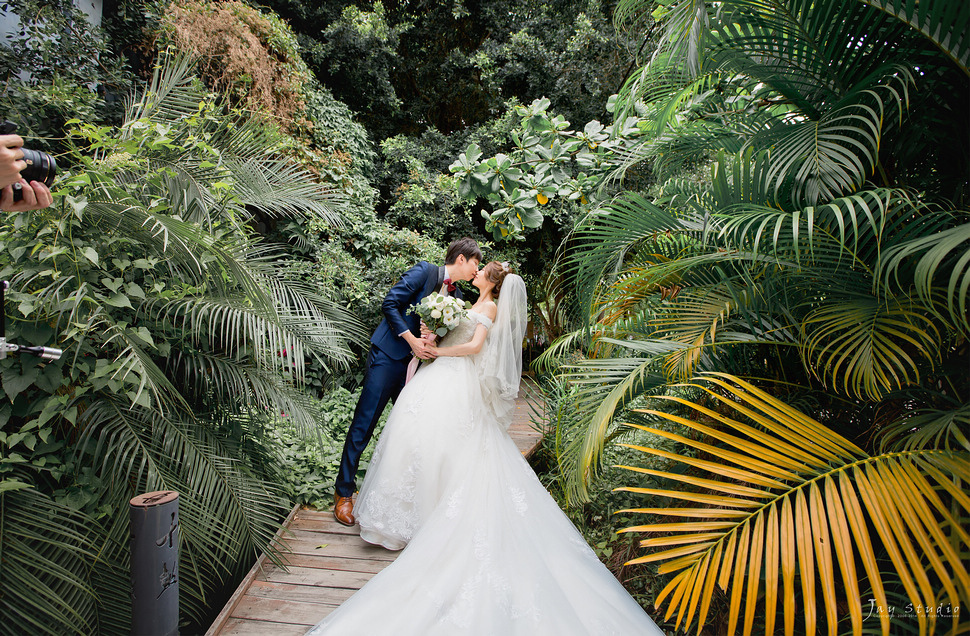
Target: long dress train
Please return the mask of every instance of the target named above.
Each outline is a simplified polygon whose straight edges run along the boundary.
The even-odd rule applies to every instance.
[[[502,426],[492,417],[479,389],[478,356],[442,357],[421,368],[401,393],[381,436],[355,506],[363,539],[395,550],[406,547],[397,559],[307,634],[351,636],[410,635],[487,636],[639,635],[663,634],[598,558],[539,481]],[[469,341],[478,323],[490,326],[488,318],[473,312],[442,342],[442,346]]]

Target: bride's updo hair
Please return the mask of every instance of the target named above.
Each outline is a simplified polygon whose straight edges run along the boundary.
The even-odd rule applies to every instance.
[[[502,284],[506,276],[512,272],[508,262],[490,261],[483,269],[486,279],[493,283],[494,287],[492,291],[493,298],[497,298],[500,294]]]

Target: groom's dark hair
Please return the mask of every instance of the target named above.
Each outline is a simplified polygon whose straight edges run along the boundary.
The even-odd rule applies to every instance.
[[[464,255],[467,260],[476,259],[481,262],[483,255],[476,241],[469,237],[463,237],[452,242],[448,247],[445,258],[445,264],[450,265],[454,263],[459,255]]]

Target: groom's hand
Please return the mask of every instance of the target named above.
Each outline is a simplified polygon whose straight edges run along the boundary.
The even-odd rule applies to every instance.
[[[411,332],[406,332],[403,337],[405,338],[411,348],[413,355],[420,359],[431,359],[435,356],[432,350],[433,347],[429,341],[423,338],[416,337]]]

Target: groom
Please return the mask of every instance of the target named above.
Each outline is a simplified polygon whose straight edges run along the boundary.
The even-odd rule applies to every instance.
[[[420,321],[417,315],[407,313],[407,309],[435,291],[462,298],[461,290],[454,285],[454,281],[473,279],[483,257],[476,240],[465,237],[452,242],[448,248],[443,267],[422,261],[408,270],[386,295],[382,305],[383,319],[372,337],[363,388],[347,435],[335,486],[334,516],[339,523],[350,526],[355,524],[352,498],[356,490],[355,478],[361,455],[372,437],[374,428],[388,401],[396,399],[404,385],[410,354],[425,360],[431,356],[428,341],[420,337]]]

